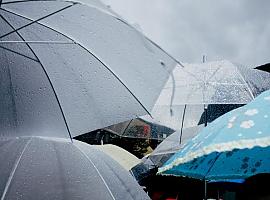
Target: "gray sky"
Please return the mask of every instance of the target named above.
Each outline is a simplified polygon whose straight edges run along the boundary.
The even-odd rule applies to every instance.
[[[139,24],[140,28],[147,36],[158,44],[180,61],[185,62],[202,62],[202,55],[207,55],[207,60],[210,61],[223,59],[227,59],[234,62],[250,66],[258,65],[270,62],[270,0],[188,0],[101,0],[106,4],[110,5],[112,9],[126,19],[132,24]]]

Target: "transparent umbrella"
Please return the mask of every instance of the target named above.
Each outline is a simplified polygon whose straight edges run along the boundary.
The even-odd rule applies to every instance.
[[[153,120],[148,116],[140,117],[150,123],[167,127],[167,130],[179,130],[186,129],[211,122],[218,117],[228,112],[249,102],[262,92],[270,88],[270,74],[257,70],[248,68],[234,64],[226,60],[199,64],[185,64],[185,67],[176,67],[162,91],[152,111]],[[128,136],[130,127],[137,124],[135,120],[114,125],[108,128],[113,130],[117,133]],[[151,128],[150,138],[155,139],[164,139],[173,132],[160,130],[155,134]],[[180,142],[181,135],[178,140]]]
[[[224,60],[222,61],[218,61],[199,64],[185,64],[185,68],[175,68],[170,78],[164,88],[156,104],[159,105],[168,105],[168,101],[173,105],[198,104],[246,104],[263,91],[267,90],[270,86],[269,74],[264,72],[244,67],[240,65],[234,64],[229,61]]]
[[[246,104],[252,100],[260,93],[270,88],[270,74],[268,73],[234,64],[229,61],[224,60],[222,61],[218,61],[199,64],[185,64],[184,68],[176,67],[161,93],[154,108],[153,115],[157,120],[170,125],[176,129],[185,128],[195,126],[194,122],[198,124],[210,122],[219,116],[241,105]],[[205,119],[198,118],[199,115],[201,117],[203,112],[209,112]],[[212,109],[207,109],[208,105],[210,105]],[[214,117],[211,115],[217,115]]]
[[[233,64],[228,61],[218,61],[200,64],[185,64],[185,68],[175,68],[171,76],[160,95],[156,104],[153,109],[152,114],[156,123],[162,124],[177,131],[164,140],[147,158],[143,159],[141,164],[134,167],[134,170],[143,166],[146,170],[137,170],[146,174],[145,177],[147,177],[149,169],[162,166],[175,152],[179,150],[206,125],[222,115],[251,101],[255,97],[263,91],[270,88],[270,74],[253,69],[249,69],[239,65]],[[148,165],[149,161],[153,164]]]
[[[87,144],[74,140],[73,143],[69,139],[48,137],[25,137],[15,138],[17,137],[5,138],[0,138],[0,159],[1,163],[0,168],[0,194],[1,200],[8,199],[23,199],[27,200],[36,199],[93,199],[102,200],[106,199],[110,200],[123,199],[141,199],[139,200],[150,199],[147,195],[130,174],[130,173],[123,168],[106,154]]]
[[[29,135],[62,136],[68,133],[73,137],[87,132],[133,118],[140,115],[149,114],[170,72],[175,66],[177,62],[156,45],[97,0],[86,3],[69,1],[25,1],[1,0],[0,5],[0,45],[1,83],[0,87],[1,109],[2,114],[0,119],[1,135]]]

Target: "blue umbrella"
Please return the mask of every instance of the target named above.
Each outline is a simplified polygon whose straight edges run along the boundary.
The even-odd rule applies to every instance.
[[[222,116],[210,124],[205,128],[194,138],[186,144],[184,148],[179,151],[160,168],[159,169],[158,173],[164,175],[187,176],[195,178],[210,180],[244,179],[251,176],[262,173],[270,173],[270,125],[269,121],[270,117],[270,90],[263,93],[250,103],[245,106],[232,111]]]

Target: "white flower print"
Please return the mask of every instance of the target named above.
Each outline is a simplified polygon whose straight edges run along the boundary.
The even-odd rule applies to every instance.
[[[258,110],[256,109],[250,109],[246,111],[245,114],[245,115],[252,116],[258,114]]]
[[[242,128],[247,128],[245,129],[253,127],[255,124],[253,120],[249,120],[247,121],[243,121],[240,126]]]

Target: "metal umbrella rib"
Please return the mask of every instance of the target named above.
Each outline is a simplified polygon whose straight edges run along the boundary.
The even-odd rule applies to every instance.
[[[0,9],[1,9],[5,11],[28,20],[32,21],[31,23],[27,24],[22,27],[18,28],[17,31],[22,29],[35,23],[36,23],[55,32],[60,34],[66,38],[70,40],[75,44],[76,44],[86,51],[98,60],[113,76],[123,85],[134,98],[141,106],[147,113],[149,115],[153,118],[150,112],[135,95],[121,79],[120,77],[116,75],[110,67],[106,64],[96,55],[82,45],[71,38],[65,34],[59,31],[40,22],[40,20],[44,19],[47,17],[51,16],[53,14],[48,15],[45,17],[40,18],[36,20],[31,19],[27,17],[23,16],[11,11],[1,8]],[[0,39],[12,33],[13,32],[10,32],[2,36],[0,36]],[[54,14],[60,12],[60,9],[58,12],[54,12]],[[72,5],[65,8],[66,9],[69,7],[74,6]],[[61,11],[64,10],[65,9],[61,9]]]
[[[81,150],[78,146],[74,145],[79,151],[87,160],[88,161],[89,161],[94,168],[98,174],[100,178],[104,184],[110,195],[113,200],[117,200],[116,199],[113,194],[107,183],[97,167],[89,156],[85,155],[87,154]]]
[[[30,22],[30,23],[18,28],[14,30],[9,32],[10,33],[3,34],[5,35],[0,36],[0,39],[2,39],[2,38],[7,36],[15,32],[17,32],[22,29],[35,23],[44,19],[46,19],[46,18],[51,16],[62,11],[71,7],[76,4],[72,4],[74,5],[70,5],[63,8],[54,12],[44,16],[36,20],[30,20],[33,22]]]
[[[55,88],[54,88],[50,78],[46,70],[41,62],[37,56],[34,51],[26,41],[24,39],[20,33],[2,16],[1,17],[18,35],[24,42],[26,42],[26,44],[27,46],[34,55],[36,58],[35,62],[36,60],[40,65],[46,76],[52,89],[58,104],[62,115],[68,132],[69,136],[71,140],[71,142],[73,142],[70,130],[68,125],[67,122],[64,112],[60,103],[60,101],[55,90]],[[1,40],[1,36],[0,38]]]
[[[12,170],[9,176],[7,183],[6,183],[4,191],[1,197],[1,200],[4,200],[8,191],[9,188],[12,180],[17,169],[23,155],[25,151],[29,145],[32,140],[32,138],[30,138],[25,145],[21,153],[16,161]]]
[[[0,46],[0,48],[5,50],[8,51],[9,51],[16,54],[24,57],[31,60],[38,62],[39,61],[30,57],[20,53],[10,49],[2,46]],[[1,40],[0,43],[1,45]]]
[[[17,95],[19,120],[24,119],[24,112],[30,114],[27,119],[34,118],[41,124],[42,129],[36,126],[39,129],[51,132],[39,134],[53,134],[53,126],[63,127],[60,132],[66,131],[66,126],[56,125],[54,118],[63,122],[60,110],[54,110],[59,108],[58,103],[48,104],[43,100],[50,96],[50,102],[55,98],[46,77],[40,68],[40,61],[46,70],[56,92],[70,130],[72,137],[130,119],[147,114],[152,117],[150,112],[164,83],[167,79],[171,70],[179,63],[128,23],[109,12],[104,11],[103,7],[95,4],[72,3],[65,1],[42,1],[36,5],[36,1],[9,1],[13,3],[3,2],[8,4],[0,8],[1,15],[13,26],[12,30],[2,19],[3,27],[0,34],[0,46],[4,46],[8,58],[3,57],[5,53],[2,47],[3,66],[12,63],[21,68],[11,70],[15,77],[20,79],[15,81],[15,86],[27,87],[16,91],[24,101],[20,102]],[[47,122],[52,124],[51,128],[47,128],[38,116],[45,117],[50,113],[56,113],[50,118],[44,118]],[[10,109],[6,109],[8,120],[12,121]],[[114,37],[106,36],[111,27]],[[32,106],[23,110],[22,103]],[[4,98],[7,105],[9,96]],[[156,71],[156,79],[151,75]],[[24,129],[28,127],[24,124],[20,125]],[[82,15],[83,20],[76,20]],[[6,67],[1,70],[6,73]],[[28,79],[30,74],[34,79]],[[41,77],[35,80],[36,75]],[[38,110],[43,108],[47,111]],[[91,21],[86,19],[96,19]],[[18,71],[23,70],[23,74]],[[33,6],[33,12],[30,11]],[[18,32],[21,37],[17,36]]]

